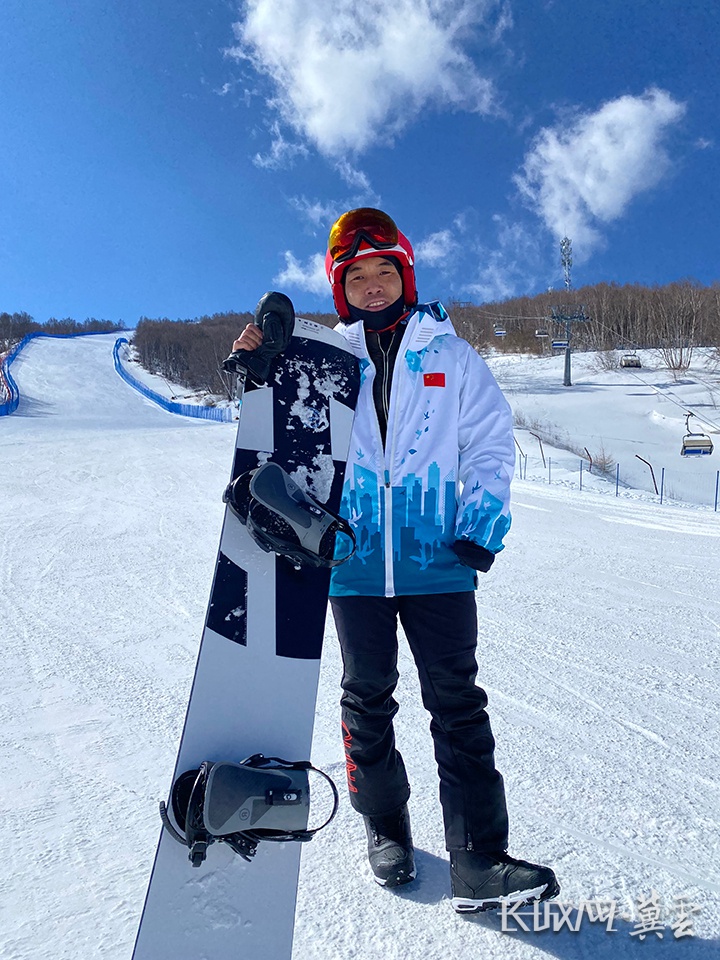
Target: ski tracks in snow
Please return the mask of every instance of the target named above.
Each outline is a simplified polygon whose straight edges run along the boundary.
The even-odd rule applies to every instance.
[[[208,581],[222,518],[220,461],[230,463],[234,431],[213,424],[185,423],[139,399],[113,372],[110,339],[98,337],[76,342],[33,344],[19,381],[22,395],[48,397],[41,407],[24,405],[4,424],[3,500],[12,505],[0,552],[5,579],[0,601],[6,693],[0,737],[0,760],[6,773],[0,791],[0,812],[10,863],[0,882],[0,899],[18,905],[6,949],[19,958],[128,957],[159,827],[156,801],[164,795],[171,772],[208,595]]]
[[[111,367],[112,338],[34,342],[15,371],[24,400],[17,414],[1,423],[0,493],[10,518],[0,544],[4,588],[0,600],[5,695],[0,706],[0,838],[7,857],[0,888],[7,960],[128,960],[159,829],[156,805],[169,783],[205,611],[222,516],[221,494],[231,466],[233,426],[183,421],[149,404],[123,383]],[[697,938],[677,947],[697,960],[708,960],[720,937],[718,809],[719,676],[718,645],[719,520],[712,513],[517,482],[513,531],[490,574],[479,579],[479,682],[488,690],[499,766],[505,776],[511,817],[511,854],[552,864],[558,872],[564,900],[574,903],[604,895],[629,905],[655,888],[665,900],[685,891],[703,910],[696,920]],[[343,795],[337,819],[304,849],[293,960],[437,960],[500,954],[507,960],[616,957],[637,948],[633,937],[591,925],[579,933],[503,935],[498,916],[459,918],[452,912],[432,746],[410,655],[402,642],[397,735],[412,781],[411,813],[418,852],[418,881],[394,894],[371,882],[362,823]],[[332,623],[328,624],[312,760],[344,783],[338,700],[341,665]]]
[[[719,892],[717,819],[720,802],[718,729],[720,725],[717,627],[705,611],[714,607],[720,560],[714,543],[720,529],[718,518],[706,512],[689,524],[691,537],[706,536],[702,548],[684,535],[685,510],[667,509],[660,532],[655,531],[657,508],[636,504],[631,508],[635,522],[608,545],[602,497],[590,497],[581,505],[565,503],[563,520],[549,529],[541,511],[517,509],[515,532],[522,544],[499,570],[497,595],[478,602],[490,636],[489,661],[496,665],[503,650],[508,668],[492,677],[490,705],[496,720],[501,770],[505,753],[511,801],[515,782],[533,798],[544,831],[553,821],[558,832],[582,840],[583,853],[572,843],[564,859],[586,858],[597,890],[619,890],[610,857],[622,850],[626,869],[670,897],[693,881],[698,895],[716,912],[711,894]],[[533,494],[525,483],[518,498],[545,507],[556,499],[541,488]],[[542,537],[542,553],[530,546]]]

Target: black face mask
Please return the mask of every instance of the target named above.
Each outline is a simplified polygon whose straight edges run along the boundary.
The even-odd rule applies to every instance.
[[[382,330],[396,322],[402,316],[405,311],[404,297],[402,294],[397,300],[380,311],[363,310],[348,304],[351,323],[361,321],[367,331]]]

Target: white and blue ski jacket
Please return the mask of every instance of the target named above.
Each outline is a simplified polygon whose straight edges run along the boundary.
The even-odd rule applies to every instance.
[[[383,445],[373,398],[374,367],[369,358],[362,322],[336,326],[360,361],[361,386],[354,420],[340,513],[352,524],[358,543],[352,559],[333,569],[330,596],[388,596],[470,591],[478,584],[475,571],[461,563],[451,548],[456,539],[467,538],[495,554],[503,549],[502,541],[510,526],[509,497],[515,457],[511,409],[484,361],[467,342],[457,336],[441,303],[419,304],[409,319],[394,366],[385,449]]]

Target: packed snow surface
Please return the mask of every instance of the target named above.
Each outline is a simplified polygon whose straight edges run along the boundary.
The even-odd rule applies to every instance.
[[[554,866],[562,886],[561,901],[549,912],[550,927],[564,916],[578,930],[534,930],[531,912],[523,917],[528,930],[499,913],[460,918],[452,912],[431,741],[407,644],[402,640],[397,735],[413,783],[411,809],[419,879],[394,893],[374,885],[366,862],[363,826],[343,795],[337,820],[304,849],[293,960],[442,960],[461,958],[615,957],[640,951],[697,958],[717,957],[720,934],[720,643],[720,518],[704,494],[691,505],[665,502],[593,476],[581,490],[569,459],[554,477],[534,468],[514,484],[514,523],[505,550],[479,585],[479,682],[488,690],[499,766],[505,776],[511,820],[511,854]],[[0,736],[0,840],[5,862],[0,879],[0,956],[5,960],[129,960],[159,829],[157,805],[169,785],[204,618],[222,517],[221,495],[232,461],[234,426],[180,419],[144,400],[113,372],[111,335],[71,340],[38,340],[24,349],[13,370],[23,398],[16,415],[0,420],[0,492],[3,508],[0,608],[3,690]],[[563,388],[557,362],[514,358],[491,363],[515,408],[572,433],[573,441],[603,436],[607,421],[648,425],[630,433],[635,452],[652,461],[650,440],[671,416],[674,457],[685,427],[681,413],[654,390],[606,372],[597,387]],[[342,783],[344,775],[338,716],[340,665],[334,629],[328,621],[312,760]],[[712,483],[720,455],[685,464],[677,488]],[[616,905],[612,933],[579,910],[600,900]],[[692,935],[678,938],[681,896]],[[653,896],[660,916],[653,926]]]

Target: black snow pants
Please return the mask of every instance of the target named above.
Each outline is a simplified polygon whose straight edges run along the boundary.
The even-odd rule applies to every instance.
[[[438,770],[447,849],[506,850],[508,841],[508,822],[503,780],[494,763],[494,741],[488,716],[486,692],[476,684],[477,615],[474,592],[392,597],[333,597],[331,602],[343,658],[342,718],[349,791],[353,807],[363,815],[380,815],[392,812],[406,803],[411,792],[402,758],[396,747],[392,721],[399,707],[393,696],[398,678],[397,617],[402,622],[418,671],[423,702],[431,717],[431,730]]]

